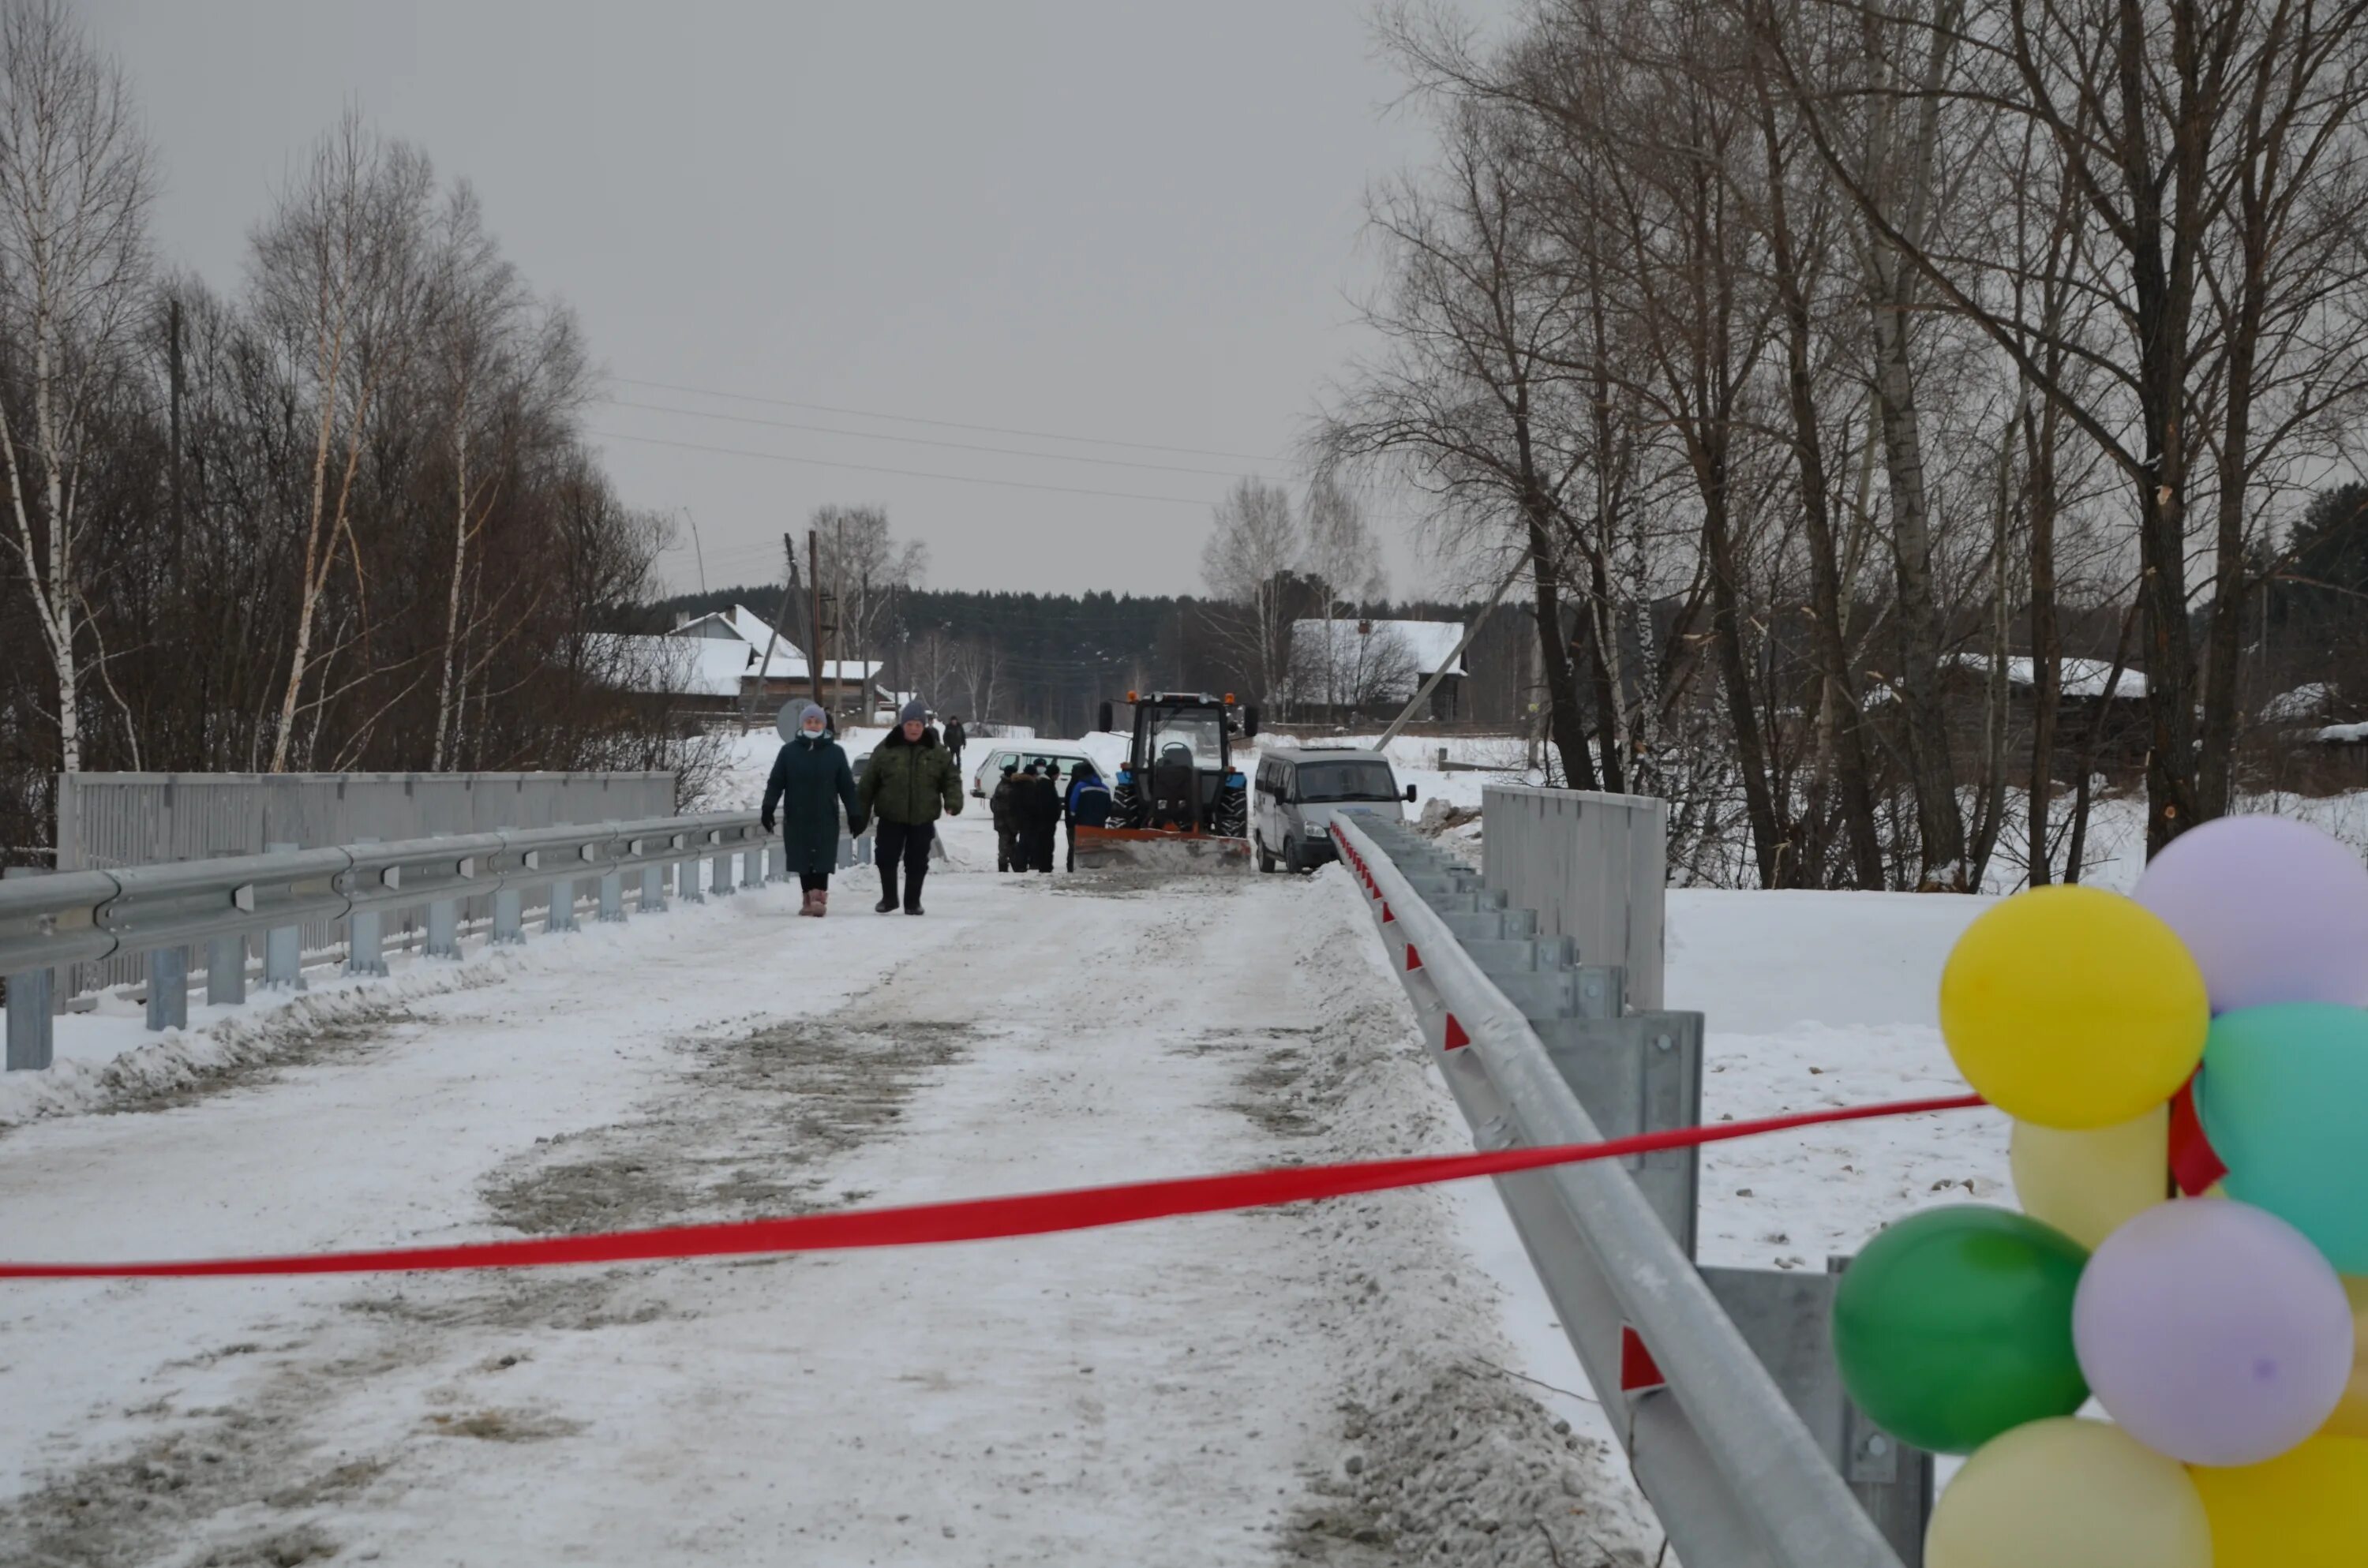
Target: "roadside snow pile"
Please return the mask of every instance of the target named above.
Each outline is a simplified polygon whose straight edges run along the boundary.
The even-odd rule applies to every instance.
[[[0,1129],[81,1112],[155,1108],[226,1074],[258,1067],[356,1020],[398,1009],[404,1000],[495,983],[518,961],[508,950],[487,950],[458,965],[410,965],[386,980],[317,981],[324,988],[302,994],[258,992],[240,1009],[192,1006],[192,1029],[149,1033],[143,1009],[110,995],[97,1013],[63,1017],[56,1023],[56,1059],[49,1071],[10,1074],[0,1079]]]
[[[1507,1336],[1498,1291],[1481,1286],[1465,1238],[1467,1195],[1444,1187],[1342,1199],[1308,1210],[1309,1231],[1331,1264],[1352,1270],[1347,1319],[1335,1326],[1335,1343],[1380,1350],[1346,1366],[1339,1467],[1310,1481],[1318,1496],[1294,1526],[1314,1556],[1324,1543],[1361,1543],[1393,1562],[1430,1559],[1523,1568],[1643,1568],[1660,1537],[1611,1443],[1554,1416],[1524,1385],[1523,1358]],[[1301,1107],[1324,1134],[1307,1153],[1312,1161],[1466,1151],[1469,1132],[1434,1077],[1402,994],[1364,930],[1334,927],[1297,960],[1335,979],[1334,1023],[1309,1043],[1304,1067],[1283,1105]],[[1333,868],[1312,888],[1353,906]]]

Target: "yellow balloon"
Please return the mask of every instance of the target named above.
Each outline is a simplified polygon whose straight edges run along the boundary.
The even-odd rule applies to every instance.
[[[1975,1453],[1943,1493],[1927,1529],[1925,1568],[2214,1568],[2213,1541],[2203,1502],[2183,1467],[2106,1423],[2066,1417],[2033,1421],[1996,1437]]]
[[[2169,1100],[2200,1062],[2211,1017],[2204,983],[2196,963],[2169,926],[2131,899],[2079,884],[2030,890],[1998,904],[1969,925],[1951,954],[1941,982],[1940,1008],[1944,1039],[1960,1070],[1976,1091],[2016,1119],[2066,1130],[2097,1129],[2125,1122]]]
[[[2217,1568],[2356,1568],[2368,1560],[2368,1442],[2355,1437],[2321,1436],[2264,1464],[2233,1470],[2194,1469],[2192,1473],[2211,1520]]]
[[[2012,1125],[2009,1159],[2015,1190],[2025,1213],[2067,1234],[2092,1251],[2127,1219],[2165,1200],[2170,1192],[2168,1170],[2169,1108],[2161,1105],[2127,1122],[2088,1131],[2067,1131],[2019,1120]]]
[[[2355,1336],[2355,1355],[2351,1376],[2343,1398],[2323,1429],[2326,1434],[2368,1439],[2368,1278],[2348,1278],[2343,1281],[2352,1307]]]

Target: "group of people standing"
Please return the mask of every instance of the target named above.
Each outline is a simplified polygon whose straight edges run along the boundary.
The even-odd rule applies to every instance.
[[[1067,829],[1067,870],[1076,870],[1076,832],[1078,825],[1100,825],[1109,816],[1110,793],[1091,762],[1080,760],[1074,765],[1064,788],[1057,763],[1041,760],[1029,763],[1023,770],[1017,763],[1007,764],[989,801],[998,843],[998,871],[1053,872],[1055,832],[1065,822]]]
[[[961,813],[962,800],[957,763],[916,699],[901,710],[898,724],[871,754],[859,783],[822,708],[809,701],[799,710],[793,733],[776,757],[759,813],[766,833],[775,830],[778,805],[786,854],[805,894],[800,915],[819,917],[826,915],[829,876],[836,865],[841,811],[854,836],[874,827],[874,857],[883,890],[876,913],[922,916],[921,892],[939,819]]]

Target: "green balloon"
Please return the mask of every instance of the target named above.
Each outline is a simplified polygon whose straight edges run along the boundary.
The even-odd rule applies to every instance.
[[[2078,1244],[2045,1224],[2004,1209],[1960,1204],[1920,1212],[1885,1230],[1850,1264],[1836,1292],[1832,1335],[1844,1387],[1870,1419],[1902,1441],[1938,1452],[1967,1455],[1993,1437],[2030,1421],[2073,1415],[2089,1395],[2074,1350],[2073,1300],[2088,1256]]]

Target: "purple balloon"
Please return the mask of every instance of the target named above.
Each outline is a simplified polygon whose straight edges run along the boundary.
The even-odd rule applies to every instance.
[[[2244,1467],[2273,1459],[2317,1433],[2342,1398],[2353,1366],[2353,1327],[2349,1301],[2334,1267],[2298,1230],[2264,1210],[2236,1201],[2206,1199],[2168,1202],[2141,1212],[2114,1232],[2092,1255],[2075,1296],[2073,1328],[2078,1361],[2096,1398],[2117,1423],[2146,1446],[2189,1464]]]
[[[2135,887],[2135,898],[2172,927],[2198,962],[2215,1014],[2271,1003],[2305,1001],[2368,1006],[2368,869],[2352,850],[2325,833],[2294,819],[2258,815],[2218,818],[2180,835],[2154,858]]]

